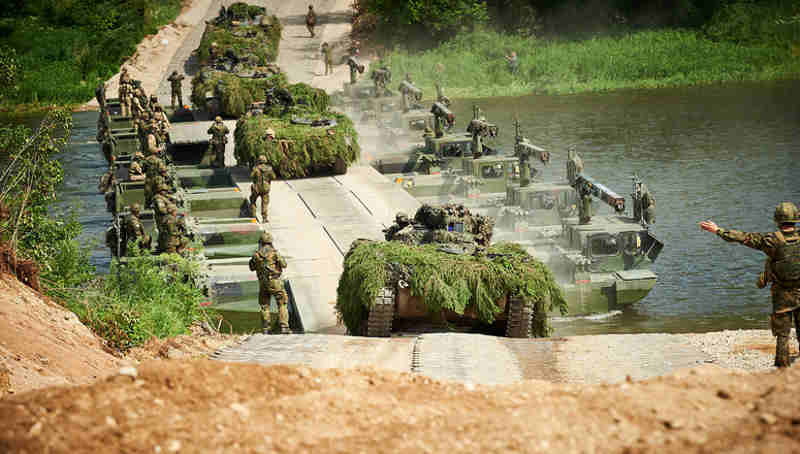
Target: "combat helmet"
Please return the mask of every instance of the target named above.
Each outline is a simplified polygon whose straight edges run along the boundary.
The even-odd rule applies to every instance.
[[[156,189],[156,193],[166,192],[170,192],[171,190],[170,186],[164,183],[161,183],[157,185]]]
[[[218,123],[222,122],[222,118],[220,116],[216,116],[214,121],[217,123]]]
[[[265,164],[267,163],[267,159],[266,156],[262,155],[259,155],[257,159],[257,162],[260,164]]]
[[[774,215],[774,220],[778,225],[786,223],[796,223],[800,222],[800,214],[797,207],[793,203],[789,202],[782,202],[776,207]]]
[[[267,232],[262,232],[259,239],[259,244],[263,245],[266,244],[272,244],[273,240],[271,233]]]
[[[137,216],[139,215],[141,211],[141,207],[139,203],[135,203],[130,206],[130,211],[133,215]]]
[[[408,224],[410,223],[409,218],[407,214],[403,212],[398,212],[395,218],[395,222],[398,224]]]

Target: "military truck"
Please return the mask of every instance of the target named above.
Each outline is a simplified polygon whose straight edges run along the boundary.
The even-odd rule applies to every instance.
[[[422,325],[432,325],[438,330],[461,329],[525,338],[547,336],[550,332],[546,312],[558,308],[563,313],[567,304],[549,269],[517,245],[505,244],[490,246],[493,220],[471,213],[462,205],[435,207],[424,205],[416,212],[413,222],[399,213],[396,224],[386,230],[387,243],[360,239],[353,243],[345,258],[343,272],[338,285],[336,309],[350,334],[377,337],[389,337],[393,331],[418,328]]]

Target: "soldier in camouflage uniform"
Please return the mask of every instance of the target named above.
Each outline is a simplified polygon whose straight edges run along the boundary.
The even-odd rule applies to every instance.
[[[134,155],[128,170],[128,176],[129,180],[134,181],[141,181],[145,179],[144,168],[143,170],[142,164],[144,160],[144,155],[138,150]]]
[[[128,71],[127,67],[123,67],[119,80],[119,88],[118,95],[120,102],[122,116],[126,117],[131,115],[131,104],[130,91],[131,87],[130,84],[131,80]]]
[[[158,252],[175,252],[175,247],[174,242],[170,241],[171,226],[169,225],[172,221],[170,218],[170,211],[173,204],[169,194],[170,189],[167,185],[162,183],[157,186],[157,192],[153,199],[154,218],[158,229]],[[172,250],[169,249],[172,244]]]
[[[310,34],[311,38],[315,37],[314,29],[317,21],[317,17],[315,11],[314,13],[313,5],[308,5],[308,12],[306,16],[306,22],[307,28]]]
[[[151,247],[151,238],[145,231],[140,219],[141,208],[138,203],[135,203],[129,207],[129,213],[124,220],[123,229],[124,235],[122,243],[122,256],[128,255],[127,247],[129,242],[135,242],[142,250],[149,251]]]
[[[167,78],[171,85],[171,105],[174,110],[176,107],[176,100],[177,98],[179,108],[183,106],[182,97],[182,82],[185,76],[179,74],[176,70]]]
[[[152,149],[147,151],[149,154],[144,161],[145,181],[144,191],[145,201],[145,208],[150,207],[157,187],[156,180],[158,175],[160,174],[159,169],[167,166],[164,162],[158,155],[158,150]]]
[[[796,329],[796,334],[800,336],[800,234],[794,225],[800,221],[800,214],[796,206],[789,202],[782,202],[775,210],[774,219],[779,228],[777,231],[769,233],[751,233],[719,228],[712,220],[699,223],[701,228],[716,234],[728,242],[737,242],[754,249],[764,252],[769,257],[769,277],[765,276],[765,286],[767,278],[772,281],[771,291],[773,306],[771,321],[772,332],[776,339],[775,367],[787,367],[790,363],[788,341],[793,321]]]
[[[254,253],[249,263],[250,270],[256,271],[259,281],[259,303],[261,307],[262,325],[264,334],[268,333],[271,325],[270,296],[274,296],[279,309],[280,334],[292,334],[289,326],[288,297],[280,277],[287,265],[285,261],[272,244],[272,237],[271,233],[263,232],[259,240],[259,250]]]
[[[217,116],[214,123],[206,132],[212,136],[209,142],[210,151],[212,154],[212,167],[225,167],[224,159],[225,149],[225,145],[228,141],[227,136],[230,132],[226,125],[223,122],[221,117]]]
[[[333,64],[332,47],[326,42],[324,42],[321,47],[321,51],[324,61],[325,67],[325,71],[324,75],[333,74]]]
[[[249,199],[251,216],[256,217],[257,201],[260,197],[262,202],[261,206],[262,222],[268,222],[268,210],[270,187],[270,183],[276,176],[271,166],[267,164],[267,160],[265,156],[261,155],[257,159],[257,164],[252,170],[250,176],[252,181],[251,192]]]

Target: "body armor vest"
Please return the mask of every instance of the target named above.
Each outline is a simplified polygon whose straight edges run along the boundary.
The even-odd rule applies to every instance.
[[[800,236],[794,234],[787,238],[780,231],[775,233],[779,241],[774,254],[772,268],[775,277],[778,283],[785,287],[791,287],[800,286]]]

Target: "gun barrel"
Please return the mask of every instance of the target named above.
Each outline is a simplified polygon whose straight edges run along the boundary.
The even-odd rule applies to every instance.
[[[576,179],[574,187],[577,189],[583,189],[601,200],[616,210],[615,211],[620,213],[625,211],[625,199],[617,194],[613,191],[602,184],[597,182],[587,175],[579,174]]]

